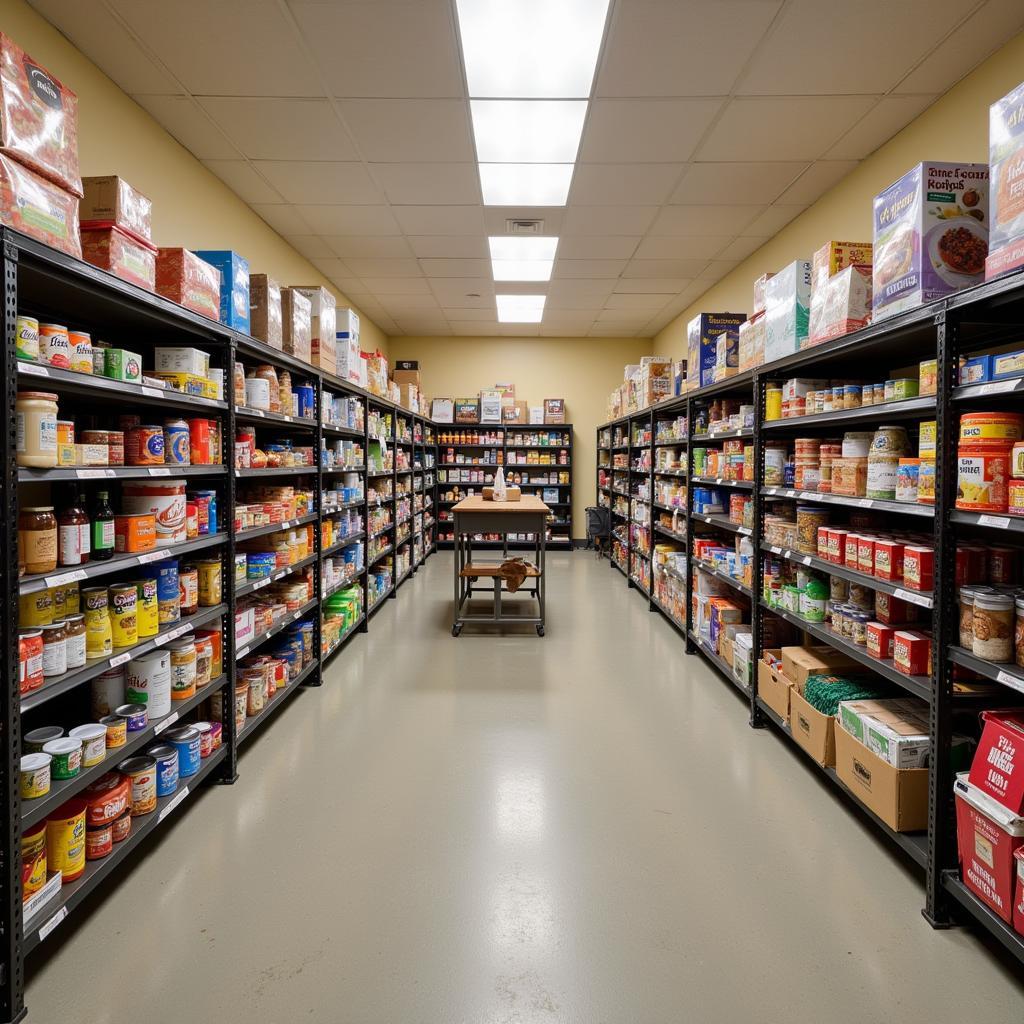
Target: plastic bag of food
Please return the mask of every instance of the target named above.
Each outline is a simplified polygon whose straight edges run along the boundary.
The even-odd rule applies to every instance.
[[[0,223],[37,239],[42,242],[76,257],[81,258],[78,213],[78,198],[9,157],[0,154]]]
[[[81,234],[83,260],[112,273],[124,280],[151,291],[155,289],[157,248],[145,243],[114,225],[105,227],[93,228],[82,227]]]
[[[6,34],[0,33],[0,151],[12,156],[41,175],[80,197],[83,193],[79,169],[78,144],[77,96],[30,57]]]
[[[189,250],[181,248],[160,248],[157,255],[156,278],[156,289],[157,293],[213,320],[219,320],[220,304],[221,272]]]

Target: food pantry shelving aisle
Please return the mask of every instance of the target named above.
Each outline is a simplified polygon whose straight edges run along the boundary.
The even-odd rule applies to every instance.
[[[3,230],[5,341],[2,350],[8,441],[3,452],[6,560],[1,612],[7,685],[0,714],[3,845],[0,977],[0,1019],[17,1020],[23,1009],[23,958],[38,947],[104,883],[121,878],[141,842],[181,816],[202,781],[235,782],[239,746],[257,735],[301,685],[320,685],[322,664],[367,624],[367,563],[363,554],[368,509],[364,465],[344,461],[355,451],[361,461],[368,448],[368,406],[402,422],[422,440],[415,456],[424,467],[435,463],[432,423],[251,338],[16,233]],[[131,819],[130,834],[102,859],[88,861],[84,874],[46,898],[25,920],[21,900],[21,836],[132,754],[139,754],[203,712],[208,719],[214,697],[223,709],[223,742],[149,814]],[[222,595],[159,630],[58,676],[45,676],[42,686],[22,695],[19,685],[19,601],[45,600],[54,588],[100,586],[130,582],[159,560],[197,558],[219,561]],[[107,486],[114,506],[123,482],[183,477],[189,487],[216,491],[218,531],[140,554],[119,554],[74,568],[18,576],[18,511],[29,504],[47,504],[74,480],[85,492]],[[89,686],[105,671],[211,628],[220,642],[222,670],[142,730],[70,779],[54,780],[47,795],[22,800],[19,790],[19,759],[26,731],[59,722],[66,727],[92,721]],[[18,391],[54,392],[61,415],[144,413],[143,421],[195,417],[218,420],[222,440],[220,464],[49,468],[19,467],[14,446],[14,413]],[[211,400],[17,359],[15,319],[21,313],[91,331],[93,336],[143,349],[147,367],[155,345],[189,345],[210,353],[212,365],[223,372],[226,400]],[[243,662],[303,620],[311,623],[312,656],[260,712],[247,716],[237,734],[232,709]],[[314,403],[310,418],[277,413],[237,404],[230,369],[236,360],[246,367],[267,366],[310,384]],[[235,582],[235,559],[252,541],[312,526],[312,551],[258,578]],[[259,633],[238,642],[232,624],[246,599],[276,584],[292,584],[308,572],[310,596]],[[304,485],[312,496],[308,510],[281,522],[236,528],[248,490],[277,482]],[[282,438],[313,451],[312,463],[292,467],[236,468],[236,437],[249,433],[259,445]],[[429,524],[408,570],[416,569],[436,547]],[[355,615],[341,619],[332,599],[353,586]],[[425,511],[435,507],[433,470],[422,473],[420,495]],[[340,408],[363,411],[352,426],[326,414]],[[414,447],[408,444],[409,479]]]
[[[785,623],[848,656],[894,688],[927,702],[930,736],[927,829],[919,832],[896,832],[854,797],[845,801],[924,871],[924,914],[936,927],[964,919],[985,929],[1018,960],[1024,963],[1024,937],[994,915],[964,885],[959,876],[953,803],[953,716],[1022,702],[1024,671],[1012,664],[989,662],[959,646],[959,616],[955,570],[957,543],[1011,544],[1024,534],[1024,518],[956,509],[956,457],[960,415],[977,411],[1024,412],[1022,378],[955,387],[957,360],[1020,340],[1014,325],[1024,320],[1024,283],[1019,275],[989,282],[873,324],[867,328],[659,404],[644,413],[616,420],[598,427],[598,501],[612,508],[612,565],[625,572],[633,551],[621,525],[627,517],[627,483],[630,430],[646,417],[655,434],[650,453],[658,453],[657,421],[684,416],[689,426],[689,466],[694,469],[694,448],[738,437],[752,447],[752,479],[690,473],[684,535],[654,528],[667,540],[698,545],[698,530],[747,536],[754,546],[751,586],[690,554],[684,594],[686,625],[659,599],[658,565],[648,607],[663,613],[685,636],[686,650],[706,657],[745,695],[752,726],[773,725],[795,745],[786,722],[759,696],[757,665],[769,643],[766,633]],[[824,438],[849,430],[863,430],[935,419],[935,505],[824,493],[815,489],[777,486],[765,478],[767,447],[799,437]],[[932,636],[932,673],[908,675],[822,624],[765,602],[764,556],[826,572],[914,605]],[[821,559],[818,555],[773,542],[765,519],[774,505],[794,503],[839,512],[841,506],[880,513],[893,528],[930,535],[934,556],[934,588],[919,590]],[[853,409],[769,420],[765,415],[768,387],[795,377],[814,380],[862,377],[868,364],[893,368],[936,359],[937,392]],[[725,583],[750,610],[753,672],[749,683],[739,681],[728,664],[698,638],[691,625],[693,579],[702,571]],[[717,436],[694,434],[695,423],[710,401],[727,393],[752,403],[753,423]],[[701,486],[746,495],[754,512],[745,526],[730,511],[707,513],[696,507],[694,495]],[[997,686],[990,694],[954,692],[955,666],[964,666]],[[851,796],[833,768],[819,766],[822,775],[842,796]],[[678,583],[678,573],[670,571],[660,578],[666,588]]]

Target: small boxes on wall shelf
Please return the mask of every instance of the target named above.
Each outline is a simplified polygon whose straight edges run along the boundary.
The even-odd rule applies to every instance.
[[[481,390],[479,397],[479,422],[489,424],[500,424],[502,420],[501,392],[493,390]]]
[[[690,321],[687,328],[688,340],[688,390],[713,384],[717,359],[718,338],[722,335],[731,336],[738,346],[739,326],[748,318],[742,313],[700,313]]]
[[[454,423],[454,404],[452,399],[448,398],[434,398],[431,403],[431,419],[439,423]]]
[[[542,425],[545,423],[544,410],[544,406],[529,406],[529,424],[534,425]]]
[[[337,374],[337,351],[336,330],[337,310],[336,298],[328,289],[318,286],[296,286],[296,289],[310,301],[311,323],[310,361],[313,365],[333,374]]]
[[[360,320],[359,315],[353,308],[337,306],[336,311],[336,333],[339,338],[343,335],[354,340],[358,346],[360,342]]]
[[[221,273],[220,298],[220,321],[243,333],[250,333],[250,284],[249,263],[245,258],[230,250],[200,250],[195,254]]]
[[[764,362],[768,363],[796,352],[806,343],[809,327],[811,264],[805,260],[797,260],[780,270],[766,283],[766,300]]]
[[[564,424],[566,421],[566,411],[565,400],[562,398],[555,398],[551,399],[544,399],[543,410],[544,424]]]
[[[182,247],[158,248],[156,272],[156,292],[161,295],[211,319],[220,320],[221,272],[193,252]]]
[[[516,401],[511,405],[502,405],[502,419],[505,424],[527,424],[529,417],[529,407],[527,401]]]
[[[310,300],[298,289],[289,287],[281,290],[282,326],[282,345],[283,351],[308,363],[311,358],[311,347],[312,329]]]
[[[277,281],[265,274],[250,274],[250,335],[276,349],[281,350],[283,345],[282,305],[281,288]]]
[[[365,388],[366,384],[365,362],[362,358],[358,340],[353,338],[346,332],[336,332],[336,368],[334,372],[342,379]]]
[[[458,423],[475,423],[479,422],[480,410],[480,404],[478,399],[461,398],[454,400],[454,421]]]

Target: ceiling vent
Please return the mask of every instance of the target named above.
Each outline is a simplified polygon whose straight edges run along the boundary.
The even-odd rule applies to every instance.
[[[543,235],[544,221],[541,219],[520,219],[508,218],[506,221],[506,233],[513,235]]]

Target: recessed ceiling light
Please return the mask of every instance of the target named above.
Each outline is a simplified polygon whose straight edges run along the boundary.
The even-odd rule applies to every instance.
[[[509,237],[504,236],[489,236],[488,241],[492,260],[554,260],[559,238],[554,236]]]
[[[584,100],[471,100],[471,113],[478,160],[482,162],[570,163],[576,160],[588,103]]]
[[[502,282],[521,281],[541,282],[550,280],[553,268],[553,260],[492,260],[492,272],[493,280]]]
[[[566,205],[574,164],[537,164],[481,163],[479,167],[484,204],[500,206],[561,206]]]
[[[458,19],[470,97],[553,98],[589,98],[607,13],[608,0],[457,0]]]
[[[498,323],[542,323],[543,312],[546,296],[542,295],[504,295],[500,294],[496,296],[498,319]]]

